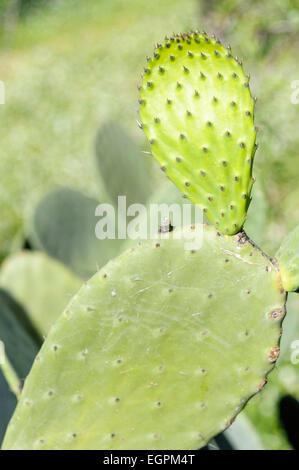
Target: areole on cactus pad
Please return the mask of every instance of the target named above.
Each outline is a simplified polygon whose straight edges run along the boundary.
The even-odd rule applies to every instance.
[[[282,288],[279,272],[269,259],[242,234],[232,237],[222,235],[211,226],[204,226],[203,245],[198,251],[186,251],[184,247],[185,239],[173,239],[173,231],[168,239],[147,241],[110,262],[81,288],[50,332],[27,379],[15,414],[9,426],[4,443],[4,449],[196,449],[206,444],[211,437],[225,429],[246,403],[249,398],[264,386],[267,375],[279,353],[280,326],[285,310],[285,294]],[[184,233],[190,236],[194,227],[184,229]]]
[[[254,102],[249,89],[249,77],[245,76],[241,62],[233,57],[230,49],[225,49],[219,41],[204,34],[192,33],[188,34],[175,35],[156,47],[153,57],[148,59],[140,89],[140,124],[150,142],[152,153],[168,176],[192,202],[199,205],[213,224],[223,233],[232,234],[239,232],[243,225],[250,200],[250,195],[253,181],[252,176],[253,159],[256,148],[255,141],[256,133],[253,120]]]

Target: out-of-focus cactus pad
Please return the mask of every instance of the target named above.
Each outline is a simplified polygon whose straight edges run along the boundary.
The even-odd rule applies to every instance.
[[[88,278],[94,274],[98,267],[102,267],[106,262],[119,253],[122,240],[116,239],[110,239],[100,240],[96,238],[95,231],[97,220],[95,213],[96,208],[100,203],[96,200],[86,196],[80,192],[69,188],[60,188],[45,196],[38,205],[34,216],[33,227],[32,242],[36,247],[45,251],[51,256],[57,259],[69,267],[78,275],[83,278]]]
[[[0,340],[4,343],[5,351],[5,355],[21,380],[25,379],[30,369],[34,359],[38,352],[41,345],[41,338],[30,322],[24,309],[8,292],[0,287]]]
[[[24,251],[13,255],[6,259],[1,267],[0,274],[0,287],[5,289],[26,309],[31,321],[42,336],[47,334],[51,326],[55,321],[77,291],[81,285],[82,281],[78,278],[62,264],[41,252]]]
[[[108,121],[102,125],[97,134],[95,147],[96,153],[96,162],[107,193],[114,204],[117,205],[118,201],[118,196],[126,196],[127,205],[135,203],[145,203],[153,190],[152,180],[149,176],[151,169],[151,160],[140,149],[135,142],[120,124],[116,121]]]
[[[264,386],[266,376],[278,356],[281,321],[284,314],[285,294],[282,290],[279,273],[269,259],[241,233],[233,237],[222,235],[209,225],[203,228],[203,241],[201,249],[189,251],[185,249],[186,236],[192,236],[199,227],[170,232],[170,238],[145,242],[110,262],[83,286],[51,330],[37,358],[25,385],[21,399],[8,429],[4,445],[4,449],[196,449],[204,445],[215,435],[227,427],[249,398]]]
[[[252,169],[256,134],[253,120],[254,100],[251,95],[248,80],[243,71],[241,62],[233,57],[230,50],[223,47],[220,42],[204,34],[190,33],[167,38],[163,44],[158,44],[152,58],[148,60],[140,90],[140,111],[141,125],[151,145],[152,153],[168,176],[192,202],[199,205],[213,224],[222,232],[228,234],[235,234],[242,228],[250,200],[252,184]]]
[[[299,288],[299,224],[293,231],[289,233],[283,241],[276,255],[278,261],[282,279],[283,285],[285,290],[290,291],[297,291]]]
[[[16,398],[11,390],[1,366],[5,366],[7,360],[20,380],[20,388],[31,367],[41,345],[41,339],[36,331],[29,322],[26,312],[18,302],[6,291],[0,288],[0,339],[3,343],[4,347],[0,344],[0,436],[0,443],[1,443],[9,420],[12,415],[16,405]]]

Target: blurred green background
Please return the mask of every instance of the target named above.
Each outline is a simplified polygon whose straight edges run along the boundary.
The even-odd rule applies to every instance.
[[[62,227],[57,240],[49,239],[51,233],[61,226],[64,215],[56,212],[63,205],[67,214],[74,205],[94,210],[96,202],[114,200],[110,188],[122,177],[130,189],[143,170],[149,177],[148,195],[160,189],[166,182],[145,151],[146,143],[136,123],[138,102],[137,84],[145,63],[145,55],[151,55],[154,44],[162,40],[166,34],[194,29],[215,33],[225,44],[230,43],[234,54],[242,58],[246,72],[251,74],[251,90],[258,98],[255,123],[259,127],[255,171],[256,181],[246,231],[269,255],[273,255],[287,232],[299,223],[299,104],[292,103],[292,83],[299,78],[299,0],[270,0],[261,2],[252,0],[162,0],[155,2],[142,0],[0,0],[0,79],[5,85],[5,104],[0,105],[0,259],[3,263],[0,284],[24,306],[34,325],[43,335],[47,332],[38,313],[46,301],[44,296],[37,306],[31,296],[54,283],[50,273],[53,265],[43,268],[45,260],[24,262],[24,248],[43,250],[62,265],[72,272],[59,272],[67,286],[66,291],[71,294],[69,274],[87,278],[97,267],[92,265],[96,253],[100,253],[99,242],[91,241],[91,232],[80,234],[83,223],[77,210],[71,213],[72,229],[80,233],[75,241]],[[279,417],[281,398],[287,395],[299,399],[299,366],[290,362],[292,341],[299,338],[299,301],[293,293],[289,298],[289,314],[284,323],[285,330],[279,367],[270,375],[267,387],[249,403],[245,412],[265,449],[289,449],[291,443]],[[117,160],[124,148],[144,161],[145,168],[139,168],[122,155],[122,171],[115,165],[115,173],[105,171],[105,155]],[[105,246],[105,255],[96,262],[104,262],[120,250],[120,246]],[[41,220],[37,211],[41,204],[49,209],[47,221]],[[85,220],[85,227],[95,225],[97,219]],[[82,247],[88,238],[90,248],[87,254]],[[58,190],[56,203],[53,194],[50,203],[47,195]],[[30,287],[24,280],[28,278],[28,269],[32,275]],[[66,300],[62,295],[59,310],[65,306]],[[80,256],[73,257],[79,246]],[[77,276],[72,282],[77,290]],[[1,414],[4,423],[7,418],[5,412]]]

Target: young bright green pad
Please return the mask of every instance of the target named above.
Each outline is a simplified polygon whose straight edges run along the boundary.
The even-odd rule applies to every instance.
[[[39,252],[35,252],[23,251],[11,256],[5,260],[1,267],[0,274],[0,286],[7,290],[20,304],[24,306],[32,322],[41,335],[47,335],[50,328],[67,305],[80,286],[82,281],[78,278],[62,264],[43,253]]]
[[[283,241],[276,255],[276,259],[278,260],[280,270],[283,284],[285,290],[290,292],[293,291],[297,291],[299,288],[299,224],[293,231],[289,233]]]
[[[192,202],[199,205],[214,225],[222,232],[228,234],[235,234],[242,228],[250,200],[252,184],[252,168],[255,149],[255,140],[256,134],[253,121],[254,103],[249,87],[248,79],[245,75],[240,61],[232,56],[230,49],[224,48],[218,40],[209,37],[205,34],[192,33],[188,34],[175,35],[156,47],[153,57],[148,59],[140,89],[140,111],[141,125],[151,145],[153,154],[167,175]]]
[[[279,353],[280,324],[284,314],[285,294],[281,288],[279,272],[267,257],[247,240],[245,234],[233,237],[223,236],[211,226],[205,226],[203,246],[197,252],[184,250],[185,239],[173,239],[175,233],[193,234],[194,227],[170,234],[171,239],[162,239],[157,242],[147,241],[110,262],[89,281],[85,283],[51,330],[27,379],[20,401],[5,438],[4,449],[196,449],[204,445],[215,435],[227,427],[249,398],[263,387],[267,375]]]

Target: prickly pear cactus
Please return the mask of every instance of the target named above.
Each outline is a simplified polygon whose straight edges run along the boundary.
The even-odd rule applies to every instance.
[[[232,56],[230,49],[224,48],[219,41],[204,34],[190,33],[167,38],[163,44],[158,44],[145,69],[142,85],[140,89],[140,124],[149,140],[153,154],[167,175],[192,202],[199,205],[213,224],[223,233],[232,234],[239,232],[243,225],[250,200],[252,184],[252,167],[255,150],[255,140],[256,134],[253,121],[254,103],[249,87],[249,78],[244,74],[241,62]]]
[[[185,250],[186,238],[193,235],[195,227],[173,232],[166,239],[145,242],[110,262],[82,287],[52,329],[37,358],[27,380],[15,414],[8,428],[3,449],[196,449],[206,444],[210,438],[228,427],[250,397],[261,389],[279,353],[280,326],[285,310],[285,295],[277,267],[242,233],[232,237],[222,235],[211,226],[203,226],[202,247],[196,251]]]

